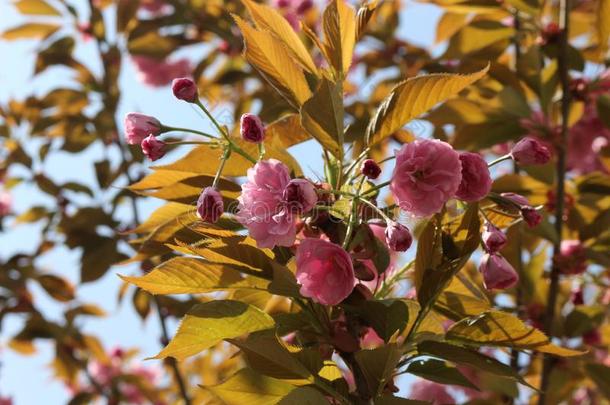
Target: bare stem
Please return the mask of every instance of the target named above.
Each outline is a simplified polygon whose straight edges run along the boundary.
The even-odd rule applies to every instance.
[[[568,62],[569,18],[570,0],[560,0],[560,11],[559,26],[561,31],[560,42],[560,48],[558,54],[558,66],[562,90],[561,113],[561,141],[556,145],[557,155],[557,181],[555,205],[556,209],[554,226],[557,236],[553,246],[553,254],[559,254],[562,236],[566,170],[566,146],[568,134],[568,123],[570,100]],[[559,290],[559,280],[560,270],[554,262],[550,274],[550,286],[548,291],[544,330],[551,338]],[[540,392],[538,405],[546,405],[546,390],[548,389],[550,373],[555,361],[552,355],[545,354],[541,378]]]

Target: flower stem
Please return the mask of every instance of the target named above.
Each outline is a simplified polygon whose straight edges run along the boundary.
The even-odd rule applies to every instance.
[[[391,181],[386,181],[368,189],[364,194],[363,192],[363,196],[366,196],[389,185],[390,185]]]
[[[512,157],[510,154],[506,154],[506,155],[500,157],[493,161],[488,164],[488,167],[491,167],[504,161],[512,159]]]
[[[214,188],[216,188],[225,165],[230,156],[231,152],[231,148],[227,147],[225,150],[221,159],[221,162],[218,168],[213,181],[212,186]]]
[[[561,113],[561,140],[556,144],[557,152],[557,186],[555,206],[555,219],[554,226],[557,237],[553,245],[553,255],[559,254],[562,239],[566,168],[566,151],[565,147],[567,143],[570,106],[570,84],[568,62],[569,16],[570,0],[560,0],[560,14],[559,18],[560,38],[559,51],[557,56],[559,73],[562,90]],[[551,339],[559,290],[559,281],[560,269],[554,262],[550,274],[550,284],[547,299],[544,330]],[[541,377],[540,394],[538,400],[539,405],[546,405],[546,390],[548,389],[550,373],[556,359],[551,355],[545,353]]]
[[[162,129],[163,132],[170,132],[174,131],[179,132],[185,132],[192,133],[203,136],[209,138],[215,139],[217,138],[213,135],[200,131],[186,128],[163,126]]]

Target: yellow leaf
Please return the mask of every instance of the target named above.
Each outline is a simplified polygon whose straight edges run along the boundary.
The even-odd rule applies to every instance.
[[[270,32],[279,40],[283,43],[286,48],[290,51],[304,69],[312,73],[317,75],[317,69],[309,53],[300,39],[286,19],[273,8],[263,4],[256,3],[251,0],[242,0],[248,9],[252,17],[256,24],[257,28]]]
[[[443,14],[438,23],[436,33],[436,37],[435,41],[437,44],[445,41],[449,39],[464,26],[468,23],[469,16],[465,14],[447,12]]]
[[[272,328],[275,324],[273,318],[259,309],[238,301],[224,300],[216,300],[194,306],[184,317],[175,336],[165,348],[153,358],[161,359],[171,357],[181,360],[198,353],[215,345],[225,339],[234,338],[253,332]]]
[[[379,0],[372,0],[372,1],[364,5],[359,8],[357,14],[356,35],[356,40],[362,37],[368,23],[372,17],[376,10],[379,4]]]
[[[608,49],[610,40],[610,0],[599,0],[598,3],[597,19],[596,24],[598,39],[598,48],[601,53],[605,52]]]
[[[168,165],[158,166],[153,167],[154,170],[178,171],[203,174],[215,174],[220,163],[223,152],[221,148],[214,148],[209,145],[201,145],[191,150],[187,155],[173,163]],[[223,175],[230,177],[243,176],[252,164],[234,152],[227,162],[223,170]]]
[[[212,263],[197,258],[177,257],[163,263],[144,276],[138,277],[119,276],[124,280],[133,284],[153,294],[195,294],[221,290],[246,289],[265,290],[267,283],[259,279],[245,278],[237,271],[225,265]]]
[[[21,14],[27,14],[38,15],[57,16],[62,15],[54,8],[43,0],[19,0],[14,4]]]
[[[334,83],[324,78],[321,82],[313,97],[306,102],[301,109],[301,124],[307,131],[311,135],[326,149],[330,151],[337,159],[341,160],[343,156],[343,119],[344,111],[340,83]]]
[[[485,75],[490,65],[475,73],[466,75],[452,74],[434,74],[410,78],[397,85],[384,100],[371,120],[367,129],[367,134],[369,145],[377,143],[391,135],[411,120],[428,111],[437,104],[450,98]]]
[[[447,331],[446,338],[468,344],[509,347],[524,350],[533,350],[565,357],[582,355],[582,352],[557,346],[551,343],[548,337],[542,332],[533,327],[527,325],[518,318],[511,314],[495,310],[491,310],[478,316],[466,318],[456,323]]]
[[[323,20],[323,27],[325,38],[326,55],[330,57],[330,61],[336,72],[346,75],[351,64],[356,38],[356,15],[354,9],[343,0],[332,0],[324,11]]]
[[[244,37],[245,45],[245,57],[263,76],[294,108],[298,109],[305,101],[311,97],[311,92],[301,68],[294,62],[294,58],[279,40],[270,33],[255,29],[234,14],[234,18]]]
[[[55,24],[33,23],[27,23],[22,25],[12,28],[4,32],[1,36],[1,38],[6,40],[29,39],[42,39],[48,37],[58,30],[60,26]]]

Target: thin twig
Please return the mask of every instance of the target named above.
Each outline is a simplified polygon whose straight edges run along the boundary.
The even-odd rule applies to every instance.
[[[554,226],[557,237],[553,245],[553,255],[559,254],[561,244],[563,225],[566,167],[566,146],[568,134],[568,123],[570,100],[568,62],[569,20],[570,0],[560,0],[560,11],[559,26],[561,31],[558,58],[558,66],[562,90],[561,113],[561,140],[555,145],[557,152],[557,185],[555,205],[556,209]],[[550,275],[550,284],[548,293],[544,328],[546,333],[552,338],[552,330],[555,318],[555,312],[559,290],[559,281],[560,269],[554,261]],[[538,404],[546,405],[546,390],[548,389],[550,373],[555,361],[553,355],[545,354],[544,358]]]

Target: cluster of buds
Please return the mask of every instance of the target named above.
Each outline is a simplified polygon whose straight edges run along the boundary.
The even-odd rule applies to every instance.
[[[518,282],[519,278],[518,274],[512,266],[499,252],[507,243],[507,237],[503,232],[488,221],[485,225],[485,229],[482,235],[483,247],[486,252],[482,258],[480,264],[479,269],[484,279],[486,289],[505,289],[513,286]]]

